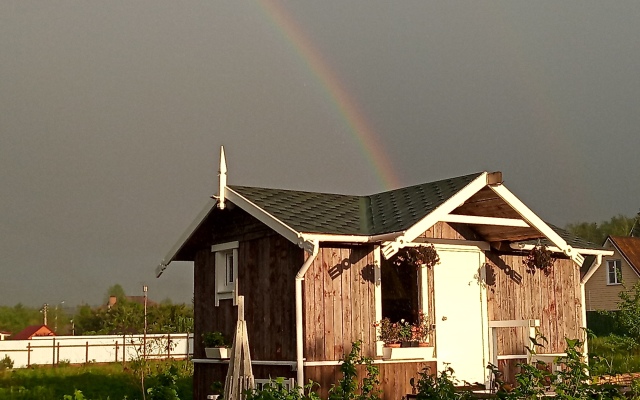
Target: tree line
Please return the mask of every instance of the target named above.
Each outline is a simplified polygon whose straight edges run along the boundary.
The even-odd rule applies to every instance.
[[[566,224],[565,229],[575,235],[598,245],[602,245],[608,236],[627,236],[640,237],[640,212],[631,218],[620,214],[613,216],[610,220],[599,223],[593,222],[584,222]]]
[[[134,334],[143,333],[145,329],[145,313],[144,304],[134,297],[127,296],[120,285],[114,285],[108,289],[103,305],[97,306],[81,305],[72,313],[57,307],[50,307],[47,311],[47,326],[55,331],[57,335],[90,335],[113,334]],[[175,304],[167,300],[160,303],[148,302],[146,314],[147,333],[176,333],[193,332],[193,308],[191,304]],[[29,307],[19,304],[12,306],[0,306],[0,331],[16,333],[31,325],[40,325],[44,323],[44,309]],[[110,296],[115,296],[116,301],[114,305],[109,305]]]

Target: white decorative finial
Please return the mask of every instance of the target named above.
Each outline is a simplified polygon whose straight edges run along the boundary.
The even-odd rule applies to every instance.
[[[223,146],[221,146],[220,155],[219,181],[218,201],[218,205],[219,209],[225,209],[225,191],[227,180],[227,169],[225,155]]]

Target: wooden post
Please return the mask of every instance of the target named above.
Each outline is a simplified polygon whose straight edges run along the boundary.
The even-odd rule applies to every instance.
[[[30,341],[27,346],[27,353],[28,351],[27,358],[27,367],[30,367],[30,360],[31,350],[31,346]]]
[[[52,361],[52,365],[54,365],[54,367],[57,363],[56,362],[56,341],[55,337],[53,337],[52,352],[52,357],[53,357]]]
[[[60,344],[58,341],[57,346],[57,363],[59,366],[60,358]]]
[[[88,364],[89,344],[88,340],[87,342],[86,340],[85,357],[85,365]]]
[[[126,342],[125,335],[123,335],[122,355],[122,360],[124,366],[126,362]]]
[[[167,338],[167,358],[171,359],[171,338],[170,333],[168,333]]]
[[[115,346],[115,361],[117,364],[118,360],[118,356],[119,344],[116,339]]]

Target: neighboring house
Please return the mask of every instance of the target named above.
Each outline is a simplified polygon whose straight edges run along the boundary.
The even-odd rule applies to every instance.
[[[32,325],[17,333],[10,338],[12,340],[29,340],[34,337],[47,336],[56,336],[55,332],[45,325]]]
[[[4,340],[8,339],[11,335],[11,333],[9,332],[0,331],[0,340]]]
[[[220,331],[232,338],[237,322],[236,296],[243,295],[254,378],[285,377],[301,385],[309,380],[320,383],[322,396],[340,378],[339,363],[354,341],[361,340],[364,355],[375,359],[385,399],[398,399],[411,392],[409,380],[427,366],[433,373],[449,364],[459,379],[489,385],[487,364],[493,360],[508,377],[513,377],[517,363],[525,361],[532,324],[549,340],[543,351],[551,358],[565,350],[565,337],[584,339],[583,329],[586,325],[583,284],[579,268],[587,254],[599,257],[610,252],[543,222],[503,185],[501,172],[482,172],[364,196],[356,196],[226,185],[226,162],[221,151],[219,190],[158,267],[158,277],[172,261],[194,261],[194,295],[195,339],[210,331]],[[421,310],[436,327],[429,344],[435,348],[435,356],[406,355],[402,360],[385,360],[375,324],[383,318],[413,320]],[[228,365],[227,361],[207,359],[200,339],[194,341],[194,398],[205,398],[213,381],[224,381]],[[403,247],[433,243],[441,260],[434,268],[399,269],[389,261]],[[539,243],[547,244],[558,258],[550,274],[528,273],[522,263],[529,250]]]
[[[617,310],[617,304],[620,300],[619,296],[620,290],[629,290],[640,278],[640,238],[633,237],[609,236],[602,247],[613,251],[612,255],[604,256],[601,263],[593,270],[593,274],[588,277],[585,289],[587,310]]]

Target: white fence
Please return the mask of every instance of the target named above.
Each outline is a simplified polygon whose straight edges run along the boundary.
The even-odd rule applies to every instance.
[[[30,340],[8,340],[0,341],[0,359],[8,355],[14,361],[14,368],[24,368],[36,364],[44,364],[55,365],[61,362],[65,363],[78,364],[94,362],[124,362],[143,357],[154,359],[184,359],[190,357],[193,353],[193,334],[182,334],[117,335],[73,336],[34,337]]]

